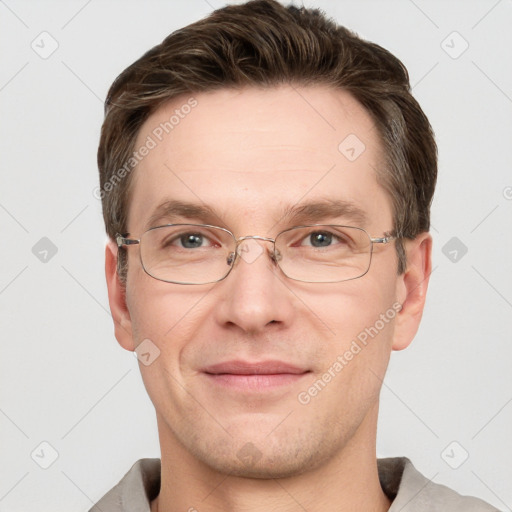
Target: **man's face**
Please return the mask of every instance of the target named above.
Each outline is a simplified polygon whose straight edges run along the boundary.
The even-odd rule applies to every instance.
[[[213,469],[238,475],[268,477],[292,475],[317,466],[340,454],[343,448],[365,439],[372,446],[377,412],[378,396],[396,328],[396,304],[402,290],[394,245],[375,245],[370,270],[359,279],[335,283],[305,283],[287,279],[269,257],[270,242],[259,242],[263,250],[255,260],[240,258],[227,278],[217,283],[204,285],[180,285],[157,281],[142,271],[138,246],[129,247],[126,297],[131,335],[121,341],[130,350],[148,338],[161,352],[150,365],[140,365],[144,383],[156,408],[162,445],[186,452]],[[370,116],[349,94],[320,87],[294,88],[285,86],[263,90],[227,90],[193,95],[198,103],[174,127],[159,143],[154,131],[187,102],[188,96],[172,102],[150,116],[139,133],[136,149],[145,144],[149,135],[158,143],[135,169],[128,223],[129,236],[138,238],[147,228],[170,223],[221,224],[239,237],[249,235],[272,236],[297,224],[297,220],[282,217],[286,208],[329,199],[345,201],[365,213],[365,222],[347,215],[313,218],[311,224],[348,224],[364,228],[374,238],[393,228],[390,200],[375,178],[383,157],[378,135]],[[205,370],[215,365],[234,361],[252,363],[279,361],[298,368],[298,373],[278,378],[215,376]],[[216,212],[217,218],[166,217],[147,225],[157,207],[171,199],[208,206]]]

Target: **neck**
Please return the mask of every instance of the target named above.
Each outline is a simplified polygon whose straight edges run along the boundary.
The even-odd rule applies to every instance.
[[[287,512],[305,510],[309,512],[351,512],[363,510],[370,512],[386,512],[391,503],[382,490],[378,476],[375,448],[377,410],[372,410],[343,449],[319,467],[291,477],[283,478],[259,479],[239,477],[221,474],[200,462],[176,440],[162,418],[158,417],[158,422],[161,450],[161,485],[160,494],[151,504],[151,512],[174,512],[183,511],[196,512],[235,511],[244,510],[254,512],[266,511]]]

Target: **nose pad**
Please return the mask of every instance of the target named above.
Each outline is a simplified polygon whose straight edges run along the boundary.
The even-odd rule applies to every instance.
[[[254,239],[247,239],[242,241],[241,241],[237,248],[236,254],[232,251],[227,258],[227,264],[232,265],[237,255],[247,263],[251,264],[262,255],[265,251],[263,244]],[[280,251],[273,252],[271,248],[267,250],[271,259],[275,263],[283,258],[279,252]]]

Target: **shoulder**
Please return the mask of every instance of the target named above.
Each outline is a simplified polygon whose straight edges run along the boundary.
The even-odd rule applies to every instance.
[[[418,472],[408,458],[398,458],[378,459],[379,475],[383,489],[393,501],[389,512],[496,512],[500,511],[478,498],[467,496],[463,496],[448,487],[433,482]]]
[[[161,464],[160,459],[154,458],[147,458],[138,460],[117,484],[101,498],[89,512],[95,512],[99,511],[106,512],[149,512],[150,508],[150,501],[158,494],[160,486],[160,478]]]

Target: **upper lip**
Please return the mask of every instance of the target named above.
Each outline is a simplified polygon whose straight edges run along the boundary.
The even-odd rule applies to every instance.
[[[241,360],[233,360],[211,365],[202,369],[203,373],[214,374],[235,374],[242,375],[265,374],[300,374],[308,372],[308,369],[301,368],[279,360],[270,360],[255,362],[249,362]]]

